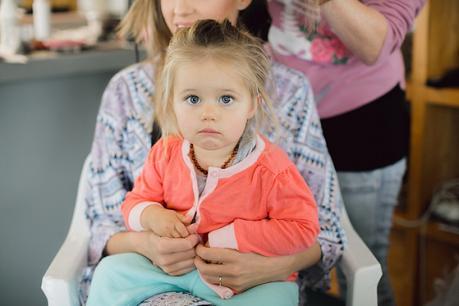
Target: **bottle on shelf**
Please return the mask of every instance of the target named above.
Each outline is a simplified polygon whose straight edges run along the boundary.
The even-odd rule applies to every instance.
[[[0,3],[0,51],[7,53],[15,53],[19,49],[20,43],[20,33],[18,23],[18,14],[17,5],[15,0],[2,0]]]
[[[40,40],[46,40],[50,35],[51,30],[50,27],[50,4],[49,0],[33,0],[33,13],[34,27],[35,39]]]

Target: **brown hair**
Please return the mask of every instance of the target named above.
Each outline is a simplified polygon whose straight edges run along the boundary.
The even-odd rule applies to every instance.
[[[146,47],[148,54],[151,59],[155,60],[161,64],[172,35],[163,17],[161,9],[160,0],[136,0],[131,7],[126,15],[121,22],[117,32],[124,38],[131,37],[138,43],[142,44]]]
[[[168,47],[162,71],[156,86],[155,109],[156,118],[161,128],[163,136],[179,134],[176,118],[173,109],[173,89],[176,72],[182,64],[204,59],[213,59],[231,64],[238,68],[238,73],[243,80],[252,96],[260,102],[255,116],[252,120],[258,128],[262,125],[276,122],[272,108],[272,104],[265,87],[269,77],[270,67],[270,62],[264,51],[262,43],[246,31],[234,27],[227,19],[221,23],[213,20],[202,20],[197,22],[190,28],[180,29],[173,37]]]

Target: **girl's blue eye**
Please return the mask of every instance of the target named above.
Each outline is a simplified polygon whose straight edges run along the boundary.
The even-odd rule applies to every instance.
[[[193,104],[198,104],[200,102],[200,98],[198,96],[194,95],[189,95],[191,96],[186,97],[186,101],[190,104],[195,105]]]
[[[234,99],[232,96],[226,95],[224,95],[219,98],[219,102],[225,105],[228,105],[232,103]]]

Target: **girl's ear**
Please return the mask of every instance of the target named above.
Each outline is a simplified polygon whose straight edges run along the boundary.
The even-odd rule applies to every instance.
[[[237,0],[238,2],[238,10],[241,10],[239,11],[246,9],[252,2],[252,0]]]

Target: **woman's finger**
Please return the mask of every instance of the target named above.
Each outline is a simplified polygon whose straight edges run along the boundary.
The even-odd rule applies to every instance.
[[[187,268],[177,271],[176,271],[172,273],[170,273],[170,275],[175,276],[179,276],[190,272],[194,270],[195,269],[194,266],[192,267]]]
[[[194,260],[192,259],[188,259],[188,260],[177,262],[171,265],[165,266],[160,268],[163,270],[163,271],[170,275],[175,275],[173,276],[181,275],[190,271],[194,269]]]
[[[202,258],[204,260],[210,262],[223,263],[227,263],[232,262],[236,259],[235,258],[239,253],[236,251],[228,249],[218,248],[210,248],[202,245],[198,245],[196,248],[196,252],[198,256]]]
[[[203,279],[212,284],[216,285],[220,285],[220,283],[225,286],[237,291],[238,292],[244,289],[240,285],[240,281],[237,275],[234,275],[231,270],[234,267],[225,265],[210,264],[205,262],[200,258],[196,257],[194,261],[195,266],[199,271]]]
[[[188,260],[192,260],[196,255],[195,256],[195,251],[192,249],[187,251],[181,252],[172,253],[164,254],[156,254],[154,261],[157,265],[162,267],[169,266],[170,266],[178,262],[180,262]]]
[[[231,271],[232,267],[231,265],[219,264],[210,263],[203,260],[203,259],[198,256],[196,256],[194,260],[194,264],[201,274],[202,275],[206,277],[213,278],[220,276],[232,276],[233,272]]]

